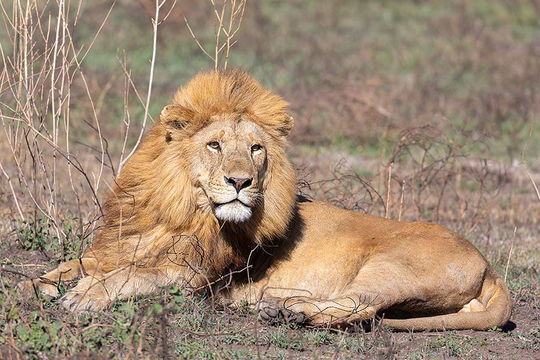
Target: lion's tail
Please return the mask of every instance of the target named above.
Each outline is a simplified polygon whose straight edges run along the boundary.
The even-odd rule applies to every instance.
[[[487,330],[494,327],[501,327],[507,323],[511,314],[511,301],[509,292],[503,280],[494,273],[494,271],[490,271],[490,273],[485,280],[478,300],[485,306],[485,311],[471,312],[462,312],[435,316],[404,319],[383,319],[382,323],[392,329],[406,331],[426,331],[471,329],[476,330]]]

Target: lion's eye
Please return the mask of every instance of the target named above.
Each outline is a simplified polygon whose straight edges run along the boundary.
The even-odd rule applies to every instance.
[[[212,141],[207,144],[207,145],[210,149],[215,150],[220,150],[221,148],[219,142],[215,141]]]
[[[258,144],[253,145],[251,147],[251,151],[254,152],[260,151],[262,148],[262,146]]]

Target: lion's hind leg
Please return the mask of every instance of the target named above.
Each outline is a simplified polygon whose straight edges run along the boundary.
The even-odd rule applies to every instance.
[[[289,323],[295,323],[316,326],[324,326],[337,327],[344,325],[356,323],[374,318],[377,312],[380,308],[380,303],[374,301],[364,296],[351,295],[327,300],[322,300],[314,298],[302,296],[289,297],[285,298],[265,298],[259,302],[258,309],[258,315],[260,320],[267,321],[279,321]]]
[[[98,271],[97,260],[93,258],[81,258],[61,263],[57,268],[40,277],[30,280],[20,282],[17,286],[19,293],[29,296],[38,292],[45,295],[53,297],[59,296],[59,292],[58,289],[61,282],[74,280],[86,274],[96,274]]]

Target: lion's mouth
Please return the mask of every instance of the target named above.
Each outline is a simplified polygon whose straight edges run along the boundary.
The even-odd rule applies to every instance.
[[[225,221],[236,223],[240,223],[246,221],[251,217],[252,213],[252,209],[248,205],[237,199],[228,202],[215,204],[215,214],[218,219]]]
[[[237,204],[242,205],[249,208],[250,206],[246,204],[237,198],[227,202],[219,203],[214,203],[214,206],[217,208],[225,205],[232,204]]]

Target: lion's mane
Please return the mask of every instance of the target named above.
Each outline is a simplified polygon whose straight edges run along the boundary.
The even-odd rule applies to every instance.
[[[285,136],[292,127],[292,118],[286,114],[286,102],[266,89],[242,71],[235,70],[223,72],[215,71],[199,74],[186,86],[179,89],[174,97],[171,105],[165,108],[136,152],[121,170],[114,187],[104,207],[104,226],[86,255],[100,260],[102,272],[111,271],[121,265],[136,261],[145,262],[144,266],[161,265],[171,260],[169,255],[178,237],[188,236],[197,242],[197,246],[191,245],[175,251],[189,257],[200,251],[204,258],[200,268],[205,269],[206,277],[215,277],[226,268],[231,266],[242,266],[254,246],[273,241],[286,233],[294,208],[296,182],[294,172],[284,153]],[[220,224],[211,211],[206,211],[199,205],[202,191],[190,177],[188,171],[194,150],[189,137],[213,120],[214,116],[228,113],[240,114],[251,119],[262,127],[272,137],[272,143],[268,145],[268,166],[263,184],[263,201],[254,211],[253,218],[241,225]],[[182,112],[182,118],[186,123],[179,126],[176,119],[178,111]]]

